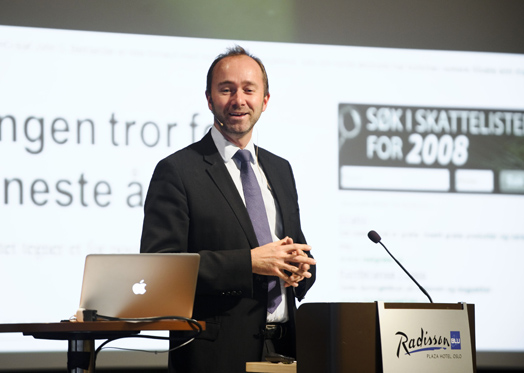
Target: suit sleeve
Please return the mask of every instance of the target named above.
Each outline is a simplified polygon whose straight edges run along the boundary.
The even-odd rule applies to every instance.
[[[160,161],[154,172],[148,191],[144,208],[144,219],[140,252],[194,252],[200,254],[200,266],[197,290],[197,294],[215,296],[252,296],[253,286],[250,246],[239,239],[240,235],[235,230],[235,225],[219,216],[228,216],[220,202],[220,196],[212,194],[213,185],[209,185],[203,171],[196,173],[196,178],[190,173],[195,171],[188,167],[177,167],[179,162],[168,158]],[[230,238],[235,238],[234,243]]]
[[[316,265],[311,266],[309,271],[312,275],[311,278],[306,278],[300,282],[298,287],[293,289],[296,297],[298,301],[302,301],[305,298],[306,294],[313,285],[316,279]],[[300,211],[298,201],[298,195],[295,181],[291,167],[291,165],[289,165],[291,175],[293,184],[293,189],[295,197],[296,205],[296,211],[295,211],[298,221],[299,227],[298,229],[299,233],[299,237],[298,242],[306,244],[307,242],[302,230],[301,226],[300,217]],[[313,257],[310,251],[306,253],[309,257]]]
[[[297,189],[292,169],[288,161],[278,158],[272,159],[267,159],[267,167],[265,167],[265,171],[275,191],[280,206],[284,229],[284,235],[292,238],[295,243],[307,244],[306,239],[302,231]],[[293,288],[294,296],[300,301],[302,300],[315,281],[316,277],[316,266],[311,266],[310,271],[312,278],[302,280],[297,288]],[[313,257],[308,251],[308,256]]]
[[[144,207],[144,218],[141,242],[141,252],[187,252],[188,240],[188,235],[187,235],[189,223],[187,202],[186,195],[178,174],[170,175],[171,172],[176,173],[176,169],[168,164],[166,160],[162,160],[156,167],[149,186]]]

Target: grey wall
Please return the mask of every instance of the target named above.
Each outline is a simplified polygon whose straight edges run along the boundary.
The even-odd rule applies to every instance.
[[[408,0],[321,0],[74,0],[0,0],[0,24],[85,30],[229,39],[364,46],[524,53],[524,0],[442,0],[438,1]]]

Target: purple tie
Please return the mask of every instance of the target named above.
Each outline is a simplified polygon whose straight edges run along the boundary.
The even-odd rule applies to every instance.
[[[251,220],[258,241],[259,247],[272,242],[272,238],[265,207],[260,188],[250,163],[251,155],[248,150],[243,149],[236,152],[233,158],[241,162],[241,178],[245,200],[247,210]],[[273,313],[281,302],[282,298],[279,281],[279,278],[275,276],[268,276],[268,312]]]

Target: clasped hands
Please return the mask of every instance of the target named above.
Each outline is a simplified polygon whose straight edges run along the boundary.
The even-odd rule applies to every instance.
[[[313,275],[309,271],[311,265],[316,265],[315,259],[309,257],[306,252],[311,250],[311,246],[304,244],[295,244],[291,238],[287,237],[286,238],[255,248],[251,250],[252,266],[253,273],[270,276],[276,276],[285,281],[285,287],[297,287],[300,281],[305,278],[309,278]]]

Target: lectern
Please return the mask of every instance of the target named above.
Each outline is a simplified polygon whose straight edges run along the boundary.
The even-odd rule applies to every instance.
[[[378,312],[376,303],[308,303],[301,306],[297,312],[297,373],[340,373],[383,373],[380,333]],[[459,310],[463,309],[463,304],[406,303],[395,303],[390,305],[406,308],[437,310]],[[467,305],[470,335],[462,338],[470,338],[473,355],[473,368],[476,372],[474,318],[474,305]]]

